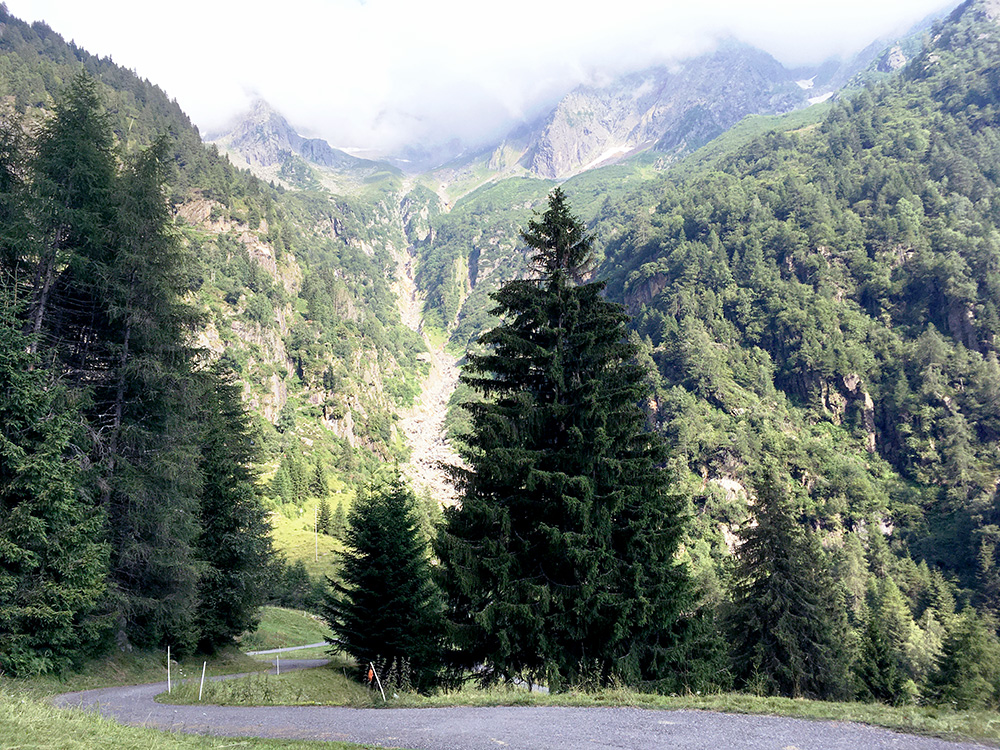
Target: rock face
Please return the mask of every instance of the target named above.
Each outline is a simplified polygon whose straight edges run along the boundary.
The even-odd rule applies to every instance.
[[[286,119],[263,100],[258,99],[253,104],[249,112],[239,119],[229,132],[214,141],[244,159],[250,167],[268,167],[282,164],[293,154],[316,165],[336,169],[354,169],[374,164],[333,148],[323,139],[307,139],[299,135],[291,126]]]
[[[897,44],[887,51],[878,62],[877,69],[881,72],[894,72],[905,66],[907,59],[900,45]]]
[[[974,5],[975,11],[982,17],[990,21],[996,22],[1000,22],[1000,0],[979,0]]]
[[[606,85],[579,87],[562,99],[548,118],[529,153],[531,173],[547,178],[563,178],[649,147],[668,152],[688,152],[708,142],[747,115],[784,113],[808,105],[807,87],[796,83],[795,76],[766,52],[735,42],[727,42],[711,53],[685,61],[676,68],[656,67],[615,79]]]

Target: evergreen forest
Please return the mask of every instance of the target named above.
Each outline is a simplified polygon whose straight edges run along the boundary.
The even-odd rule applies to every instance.
[[[374,161],[336,190],[308,162],[290,158],[274,182],[233,166],[156,86],[0,9],[0,659],[0,672],[19,676],[62,671],[117,649],[217,650],[254,627],[265,602],[308,608],[326,618],[332,646],[391,677],[392,687],[427,692],[468,682],[545,684],[552,690],[626,685],[658,692],[741,691],[764,695],[1000,709],[1000,24],[990,4],[971,0],[926,33],[901,71],[861,77],[829,102],[782,118],[750,119],[686,158],[651,152],[556,183],[527,177],[485,179],[446,206],[431,174],[412,177]],[[447,417],[448,437],[460,457],[448,467],[458,502],[412,487],[398,469],[412,457],[399,416],[417,402],[438,342],[463,368]],[[408,267],[422,308],[420,326],[406,324],[399,286]]]

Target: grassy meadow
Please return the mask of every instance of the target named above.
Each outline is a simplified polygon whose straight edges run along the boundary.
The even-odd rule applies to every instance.
[[[206,750],[218,748],[244,748],[248,750],[360,750],[369,746],[341,743],[202,737],[120,725],[91,712],[51,707],[44,699],[55,694],[113,686],[162,681],[166,679],[166,653],[132,652],[90,662],[75,672],[16,680],[0,678],[0,746],[6,750],[87,750],[98,747],[107,750]],[[265,606],[259,630],[240,637],[240,649],[232,649],[209,658],[206,674],[212,676],[264,671],[271,666],[263,657],[256,659],[246,656],[242,651],[299,645],[324,640],[325,629],[321,622],[306,612]],[[172,661],[172,677],[176,680],[174,694],[183,694],[193,686],[195,698],[204,657],[192,656]],[[260,674],[261,679],[241,679],[221,684],[232,685],[280,683],[280,679]],[[313,658],[326,655],[325,648],[293,652],[288,658]],[[365,693],[364,687],[354,684],[355,693]],[[207,683],[205,688],[210,689],[220,683]]]
[[[333,572],[334,558],[333,552],[342,548],[341,543],[330,536],[323,534],[315,535],[314,530],[315,509],[319,501],[309,500],[302,507],[296,517],[289,517],[280,512],[271,513],[272,532],[271,536],[275,549],[282,553],[290,563],[301,559],[311,577],[322,579]],[[336,508],[337,502],[343,500],[346,509],[350,507],[349,495],[335,495],[328,499],[332,509]]]
[[[268,606],[263,608],[261,623],[256,631],[246,633],[238,639],[239,648],[244,651],[254,651],[298,646],[322,641],[331,633],[323,620],[315,615],[299,610]],[[312,658],[300,656],[296,651],[296,658]]]

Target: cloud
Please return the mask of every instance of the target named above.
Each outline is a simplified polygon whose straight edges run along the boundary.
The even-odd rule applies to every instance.
[[[92,52],[111,58],[164,88],[205,132],[221,128],[256,96],[264,97],[305,134],[324,137],[334,145],[391,148],[407,143],[459,137],[471,142],[493,135],[540,108],[569,87],[607,75],[674,60],[706,49],[718,36],[731,35],[769,51],[785,64],[817,63],[830,56],[852,54],[880,36],[901,32],[944,4],[941,0],[842,0],[834,2],[715,0],[617,0],[612,4],[542,0],[468,1],[444,0],[287,0],[283,3],[176,0],[166,5],[107,0],[68,3],[63,0],[6,0],[11,13],[26,20],[45,20],[54,30]]]

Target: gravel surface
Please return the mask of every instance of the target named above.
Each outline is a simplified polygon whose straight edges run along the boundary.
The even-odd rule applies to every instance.
[[[190,733],[292,739],[335,740],[420,750],[561,750],[577,749],[682,750],[956,750],[986,747],[975,743],[958,743],[913,736],[858,724],[684,710],[673,711],[621,708],[496,707],[488,708],[360,709],[315,706],[283,707],[176,706],[156,703],[153,697],[166,690],[166,683],[68,693],[52,699],[55,706],[93,708],[122,723]],[[322,664],[325,660],[282,661],[282,671]]]

